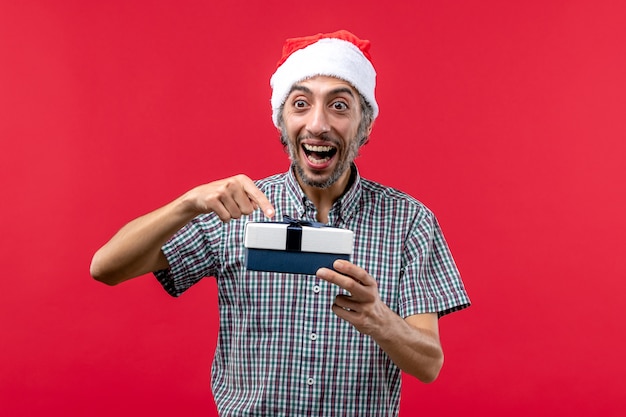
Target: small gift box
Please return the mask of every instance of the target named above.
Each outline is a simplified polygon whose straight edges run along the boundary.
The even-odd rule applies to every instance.
[[[324,267],[331,268],[334,261],[338,259],[350,260],[353,249],[353,232],[349,230],[326,226],[321,223],[295,220],[285,216],[285,222],[250,222],[246,224],[244,242],[246,250],[246,266],[248,270],[306,274],[314,275],[319,268]]]

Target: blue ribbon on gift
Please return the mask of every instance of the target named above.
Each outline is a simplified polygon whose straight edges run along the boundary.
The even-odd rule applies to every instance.
[[[287,215],[283,215],[283,222],[288,224],[287,228],[286,247],[286,251],[299,252],[301,251],[302,230],[302,226],[315,227],[317,228],[326,227],[326,225],[322,223],[313,221],[295,219]]]

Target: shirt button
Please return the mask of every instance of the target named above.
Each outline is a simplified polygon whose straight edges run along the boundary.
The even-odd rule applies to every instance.
[[[315,382],[313,378],[308,378],[306,383],[308,384],[306,385],[312,386],[314,383]]]
[[[310,339],[313,341],[314,341],[318,338],[317,337],[316,333],[311,333],[310,335]]]
[[[320,286],[319,285],[315,285],[313,288],[314,293],[316,293],[316,294],[320,292],[321,290]]]

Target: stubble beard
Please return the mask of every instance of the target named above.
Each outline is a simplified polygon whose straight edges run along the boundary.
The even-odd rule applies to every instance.
[[[337,182],[350,167],[358,155],[360,147],[360,142],[358,139],[360,132],[357,133],[357,137],[350,141],[343,159],[339,159],[335,168],[329,177],[324,180],[316,180],[308,175],[302,165],[304,163],[299,159],[300,153],[301,141],[308,137],[301,137],[292,142],[289,137],[283,125],[281,128],[281,142],[286,146],[288,154],[297,175],[304,185],[317,188],[324,189],[328,188]],[[321,135],[321,139],[331,142],[336,146],[341,142],[328,135]],[[337,158],[341,158],[341,154],[339,153],[340,147],[338,148]]]

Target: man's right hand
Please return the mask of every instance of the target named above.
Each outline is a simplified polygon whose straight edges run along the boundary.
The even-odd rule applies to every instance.
[[[152,212],[133,220],[123,227],[101,248],[94,254],[89,272],[95,279],[113,285],[150,272],[168,268],[169,264],[160,248],[179,230],[199,214],[213,212],[224,222],[239,218],[243,215],[247,215],[260,208],[268,218],[274,217],[275,209],[264,194],[259,190],[251,179],[244,175],[238,175],[196,187],[170,203]]]
[[[183,201],[197,214],[214,212],[224,222],[228,222],[233,219],[237,219],[244,215],[250,214],[259,207],[268,218],[274,217],[275,212],[274,208],[263,192],[259,190],[251,179],[245,175],[241,174],[235,176],[220,180],[196,187],[187,193],[182,197]]]

